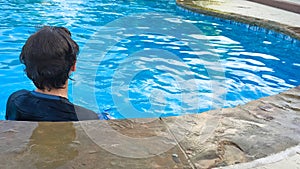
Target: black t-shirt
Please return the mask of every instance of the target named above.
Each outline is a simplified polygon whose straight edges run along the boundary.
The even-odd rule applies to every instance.
[[[27,121],[69,121],[90,120],[94,120],[99,119],[98,115],[94,112],[85,108],[72,104],[68,99],[58,96],[51,95],[39,93],[34,91],[20,90],[10,95],[7,102],[6,109],[6,114],[5,118],[8,120]]]

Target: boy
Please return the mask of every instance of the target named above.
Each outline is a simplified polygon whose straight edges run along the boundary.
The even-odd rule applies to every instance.
[[[76,63],[77,55],[79,51],[79,47],[75,41],[71,39],[71,34],[68,29],[61,27],[55,27],[45,26],[29,37],[22,49],[20,56],[20,62],[25,65],[25,72],[30,80],[32,80],[36,88],[34,91],[20,90],[11,94],[7,102],[6,111],[6,120],[31,121],[71,121],[86,120],[99,119],[97,114],[95,112],[73,104],[68,99],[68,81],[70,74],[76,70]]]

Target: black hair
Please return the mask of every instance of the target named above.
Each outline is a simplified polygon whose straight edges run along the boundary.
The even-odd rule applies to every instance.
[[[47,89],[47,90],[63,88],[65,84],[69,77],[71,68],[75,63],[77,59],[77,55],[79,51],[79,46],[75,41],[71,39],[71,35],[70,31],[66,28],[62,27],[56,27],[44,26],[34,34],[30,36],[23,47],[19,58],[21,63],[25,64],[25,71],[29,79],[31,79],[37,88],[43,90]]]

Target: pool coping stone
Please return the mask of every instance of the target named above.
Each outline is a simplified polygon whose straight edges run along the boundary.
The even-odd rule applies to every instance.
[[[238,9],[234,12],[228,12],[224,10],[220,10],[220,8],[216,9],[210,6],[213,4],[219,4],[222,8],[222,3],[226,2],[227,0],[226,1],[216,0],[211,1],[207,0],[176,0],[177,5],[183,8],[191,11],[194,12],[225,19],[239,22],[255,26],[261,27],[281,33],[291,36],[293,38],[300,40],[300,27],[291,25],[284,24],[274,21],[271,20],[254,17],[248,15],[240,14],[238,11],[243,9]],[[244,0],[240,2],[243,3]]]
[[[208,168],[221,167],[230,169],[239,166],[246,168],[260,167],[287,160],[295,160],[288,165],[296,164],[299,152],[300,141],[300,85],[282,93],[252,101],[246,104],[231,108],[218,109],[203,113],[172,117],[145,119],[131,119],[103,121],[104,120],[73,122],[28,122],[0,121],[0,168],[16,168],[29,169],[42,167],[47,168],[173,168]],[[295,146],[295,150],[282,153]],[[156,138],[153,145],[150,138]],[[279,153],[276,157],[270,155]],[[134,153],[142,154],[140,156]]]

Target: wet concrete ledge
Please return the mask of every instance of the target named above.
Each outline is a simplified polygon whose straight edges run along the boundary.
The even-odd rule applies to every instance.
[[[289,25],[284,24],[277,22],[265,19],[262,19],[254,17],[243,15],[236,13],[229,12],[225,12],[208,7],[211,4],[222,4],[222,1],[218,0],[212,0],[214,1],[208,0],[176,0],[177,5],[185,9],[187,9],[191,11],[221,18],[235,21],[251,25],[256,26],[262,27],[267,29],[279,32],[290,36],[296,39],[300,40],[300,27]],[[279,5],[273,3],[272,5],[276,7],[279,7]],[[201,6],[198,2],[200,2]],[[285,5],[287,5],[286,2]]]
[[[208,168],[225,166],[253,161],[287,149],[300,144],[300,86],[277,95],[264,98],[233,108],[214,110],[206,113],[158,119],[137,119],[102,121],[89,121],[62,123],[0,121],[0,169],[13,168],[31,169],[38,168],[82,168],[86,169],[105,168]]]

